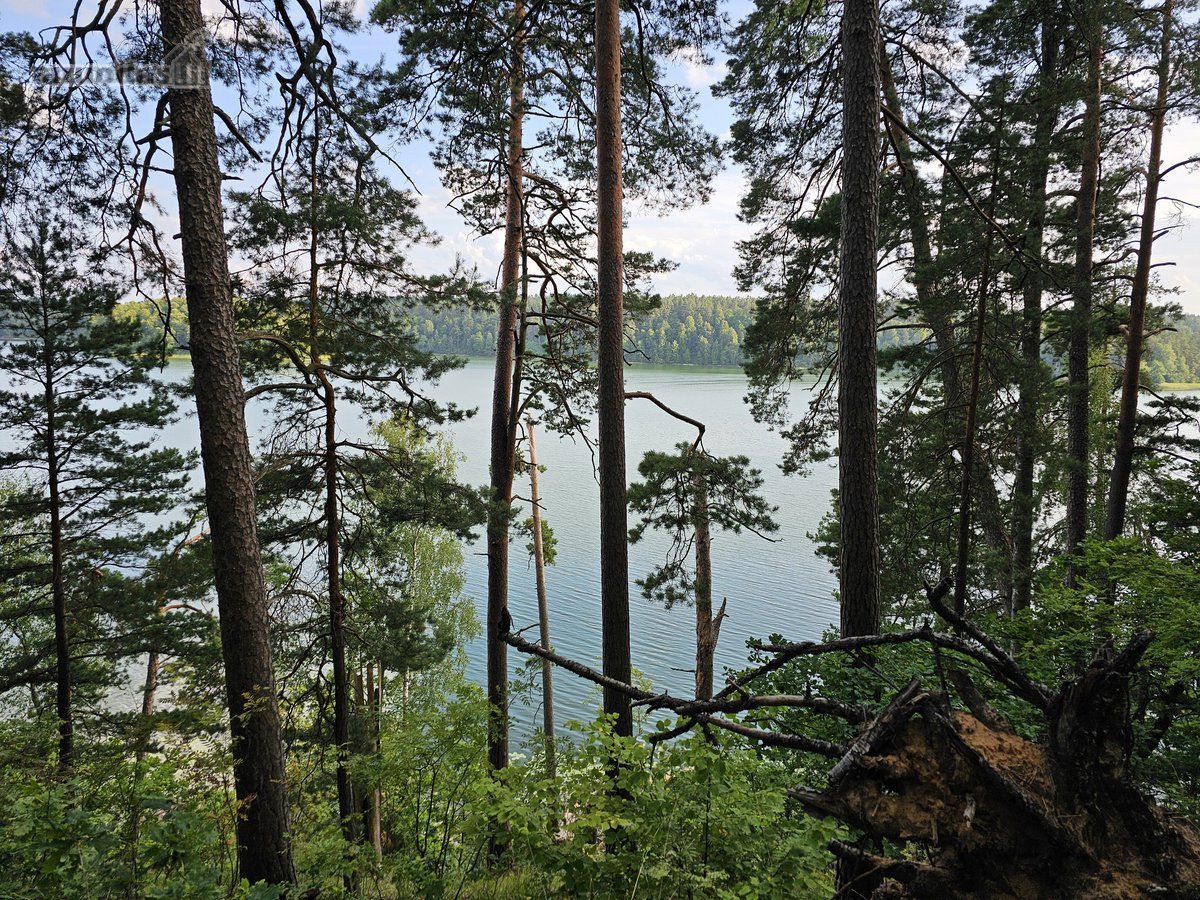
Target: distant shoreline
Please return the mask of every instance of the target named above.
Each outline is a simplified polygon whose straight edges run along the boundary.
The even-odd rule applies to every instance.
[[[691,371],[702,371],[715,374],[743,374],[743,369],[737,366],[717,365],[708,365],[696,363],[667,363],[639,360],[628,364],[632,367],[652,367],[666,369],[677,369]],[[1165,382],[1155,386],[1155,390],[1172,391],[1181,391],[1200,390],[1200,382]],[[182,362],[190,360],[190,354],[186,351],[178,351],[168,355],[167,362]],[[493,361],[493,356],[446,354],[447,355],[457,355],[469,361]]]

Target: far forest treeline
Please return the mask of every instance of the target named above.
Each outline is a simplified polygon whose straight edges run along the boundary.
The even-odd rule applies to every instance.
[[[629,356],[630,362],[664,365],[739,366],[743,361],[742,349],[748,324],[752,321],[755,300],[749,297],[706,296],[688,295],[663,296],[655,308],[629,316],[630,346],[636,348]],[[495,348],[495,311],[465,307],[448,307],[439,309],[419,308],[404,316],[425,352],[472,357],[492,356]],[[1200,315],[1183,314],[1168,320],[1169,324],[1149,342],[1142,377],[1152,384],[1200,384]],[[900,326],[889,320],[879,332],[878,347],[884,352],[912,346],[928,338],[927,328]],[[147,300],[118,305],[118,313],[141,321],[147,337],[162,337],[162,315]],[[170,349],[187,348],[186,303],[174,300],[168,339]],[[0,340],[12,335],[0,325]],[[1114,354],[1111,365],[1119,369],[1120,363]]]

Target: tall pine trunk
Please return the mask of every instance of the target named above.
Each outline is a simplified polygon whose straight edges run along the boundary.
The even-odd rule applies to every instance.
[[[1124,529],[1129,483],[1131,475],[1140,380],[1140,371],[1144,340],[1145,318],[1155,231],[1155,223],[1162,155],[1162,144],[1169,89],[1173,0],[1165,0],[1162,9],[1163,20],[1156,100],[1151,116],[1151,135],[1137,264],[1132,287],[1119,417],[1106,513],[1105,539],[1111,540],[1120,536]]]
[[[878,0],[845,0],[841,24],[842,70],[842,149],[838,345],[839,548],[840,631],[843,637],[875,634],[880,630],[878,473],[877,464],[876,311],[880,144],[881,41]],[[838,897],[857,898],[865,896],[858,888],[866,874],[862,866],[842,861],[837,870]]]
[[[714,617],[712,606],[712,583],[711,534],[707,487],[703,477],[697,473],[693,481],[693,534],[695,561],[695,577],[694,596],[696,623],[696,662],[695,679],[696,699],[701,700],[712,699],[714,688],[714,660],[720,629],[725,613],[725,602]]]
[[[596,116],[598,187],[598,343],[599,394],[598,398],[602,644],[603,672],[608,676],[627,685],[631,679],[624,413],[623,243],[620,25],[618,0],[597,0],[595,11]],[[604,713],[615,718],[616,735],[632,736],[632,713],[628,696],[607,686],[604,690]]]
[[[543,540],[538,469],[534,425],[533,419],[529,418],[526,423],[528,436],[533,540],[535,579],[538,607],[540,643],[547,650],[552,649],[551,640],[547,590],[545,576],[545,550]],[[545,764],[547,777],[552,780],[556,777],[555,715],[552,672],[553,666],[549,660],[542,659],[542,691]]]
[[[1027,608],[1030,604],[1033,567],[1033,531],[1036,514],[1034,479],[1038,446],[1038,418],[1042,399],[1043,365],[1041,357],[1042,333],[1042,301],[1045,285],[1043,250],[1047,208],[1047,185],[1051,161],[1049,145],[1058,121],[1061,104],[1058,88],[1060,40],[1056,5],[1052,4],[1042,24],[1037,106],[1031,164],[1027,185],[1029,208],[1023,250],[1035,262],[1026,269],[1022,293],[1021,364],[1017,413],[1017,437],[1012,494],[1012,589],[1010,613]]]
[[[489,705],[488,736],[488,756],[490,767],[498,770],[508,765],[508,679],[507,645],[502,639],[509,626],[508,601],[508,524],[513,492],[514,458],[511,423],[513,405],[517,400],[512,394],[518,310],[517,304],[520,261],[524,236],[523,180],[524,64],[523,38],[519,31],[514,38],[510,87],[505,228],[490,435],[490,475],[491,497],[487,525],[488,594],[487,613],[487,689]],[[524,16],[523,4],[517,3],[512,14],[518,24]]]
[[[323,510],[326,578],[331,659],[333,671],[333,739],[336,763],[336,781],[339,817],[345,839],[352,843],[357,837],[357,813],[353,787],[347,765],[352,749],[350,742],[351,698],[347,663],[345,626],[346,600],[342,588],[340,569],[341,545],[341,524],[338,494],[337,413],[335,388],[323,367],[321,340],[319,226],[317,215],[319,192],[318,166],[320,142],[320,110],[314,112],[313,143],[310,176],[310,222],[308,304],[308,320],[309,364],[319,383],[324,415],[321,464],[324,493]]]
[[[325,373],[318,368],[322,388],[325,410],[323,464],[325,488],[324,509],[331,662],[333,670],[334,712],[333,734],[336,756],[336,776],[339,814],[346,841],[357,839],[356,810],[353,787],[348,769],[348,760],[352,750],[350,739],[350,692],[346,647],[346,600],[342,589],[340,573],[340,515],[337,486],[338,471],[336,421],[336,399],[333,387]]]
[[[281,726],[274,681],[268,603],[257,532],[254,484],[244,410],[244,396],[222,211],[221,179],[211,89],[206,80],[193,86],[170,88],[171,133],[197,409],[233,749],[235,790],[239,806],[237,836],[240,876],[251,882],[295,883],[295,875],[288,838],[288,810]],[[159,7],[163,42],[168,53],[206,34],[198,0],[161,0]]]
[[[845,637],[877,633],[880,627],[878,490],[877,485],[876,306],[880,143],[879,115],[880,97],[880,13],[875,0],[846,0],[841,27],[843,88],[842,161],[838,341],[839,473],[841,634]]]
[[[1099,2],[1092,0],[1083,7],[1087,61],[1087,74],[1085,86],[1085,112],[1081,132],[1081,172],[1077,204],[1076,242],[1072,289],[1071,323],[1068,354],[1066,528],[1065,550],[1069,555],[1077,552],[1087,533],[1089,497],[1089,371],[1091,314],[1093,294],[1094,241],[1100,155],[1101,73],[1103,54],[1103,26]],[[1068,582],[1074,581],[1074,565],[1068,565]]]
[[[58,770],[64,773],[70,771],[74,756],[74,722],[72,712],[72,681],[65,572],[65,555],[56,408],[57,400],[54,390],[54,377],[48,308],[49,297],[43,299],[45,355],[46,450],[51,547],[51,586],[55,639],[56,679],[56,712],[58,720]]]

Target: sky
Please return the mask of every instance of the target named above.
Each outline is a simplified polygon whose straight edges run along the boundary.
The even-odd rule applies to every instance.
[[[627,249],[652,252],[676,261],[678,268],[657,278],[654,287],[663,294],[737,294],[732,272],[737,262],[736,242],[750,236],[751,228],[737,218],[738,204],[745,187],[744,175],[730,162],[717,176],[709,203],[661,217],[630,204],[625,240]],[[487,277],[498,272],[501,236],[476,237],[448,205],[449,195],[440,185],[425,148],[411,144],[400,149],[401,162],[420,190],[419,207],[425,224],[442,238],[437,247],[415,249],[412,260],[417,270],[434,271],[444,268],[458,256],[475,265]],[[1181,292],[1175,299],[1189,312],[1200,314],[1200,210],[1167,201],[1159,204],[1159,226],[1177,225],[1158,241],[1155,253],[1158,274],[1164,284]],[[710,88],[725,74],[722,63],[707,67],[691,59],[678,60],[675,77],[695,88],[699,94],[702,123],[723,140],[728,138],[731,115],[726,102],[712,97]],[[59,0],[0,0],[0,29],[40,30],[66,19],[73,4]],[[1200,122],[1173,123],[1164,141],[1164,168],[1200,153]],[[1161,196],[1200,204],[1200,167],[1176,170],[1162,183]],[[377,31],[366,36],[364,46],[384,53],[393,38]],[[735,15],[748,8],[743,0],[732,7]]]

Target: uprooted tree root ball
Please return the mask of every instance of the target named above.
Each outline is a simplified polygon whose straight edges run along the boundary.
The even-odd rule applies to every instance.
[[[823,793],[797,788],[791,792],[812,814],[833,816],[862,830],[867,836],[905,846],[904,859],[885,858],[862,847],[836,841],[830,849],[860,872],[851,897],[1064,897],[1123,898],[1200,896],[1200,836],[1189,825],[1171,818],[1132,786],[1119,767],[1092,779],[1106,744],[1092,744],[1100,753],[1074,757],[990,727],[971,714],[951,711],[944,695],[919,693],[904,705],[893,726],[877,738]],[[1077,709],[1064,710],[1077,724],[1085,725]]]
[[[823,791],[797,786],[788,793],[813,815],[837,819],[862,833],[856,844],[834,840],[828,848],[840,859],[839,898],[871,898],[1200,898],[1200,831],[1169,813],[1140,791],[1130,768],[1134,742],[1129,724],[1129,684],[1154,636],[1149,631],[1136,634],[1119,654],[1105,643],[1085,671],[1055,690],[1033,679],[988,634],[944,606],[945,584],[929,591],[932,608],[958,632],[950,635],[928,628],[830,641],[759,646],[774,657],[756,669],[738,676],[710,701],[683,700],[634,688],[510,634],[505,639],[519,650],[543,656],[581,676],[627,693],[637,705],[677,712],[684,723],[650,740],[666,739],[698,725],[724,728],[766,745],[802,750],[835,760]],[[750,683],[799,657],[868,649],[918,641],[977,664],[995,681],[1040,712],[1046,739],[1036,743],[1014,733],[985,700],[964,668],[945,667],[946,680],[970,712],[955,710],[946,691],[927,691],[915,677],[876,715],[829,697],[751,694]],[[848,747],[802,735],[751,727],[731,714],[770,707],[793,707],[842,718],[859,726]]]

